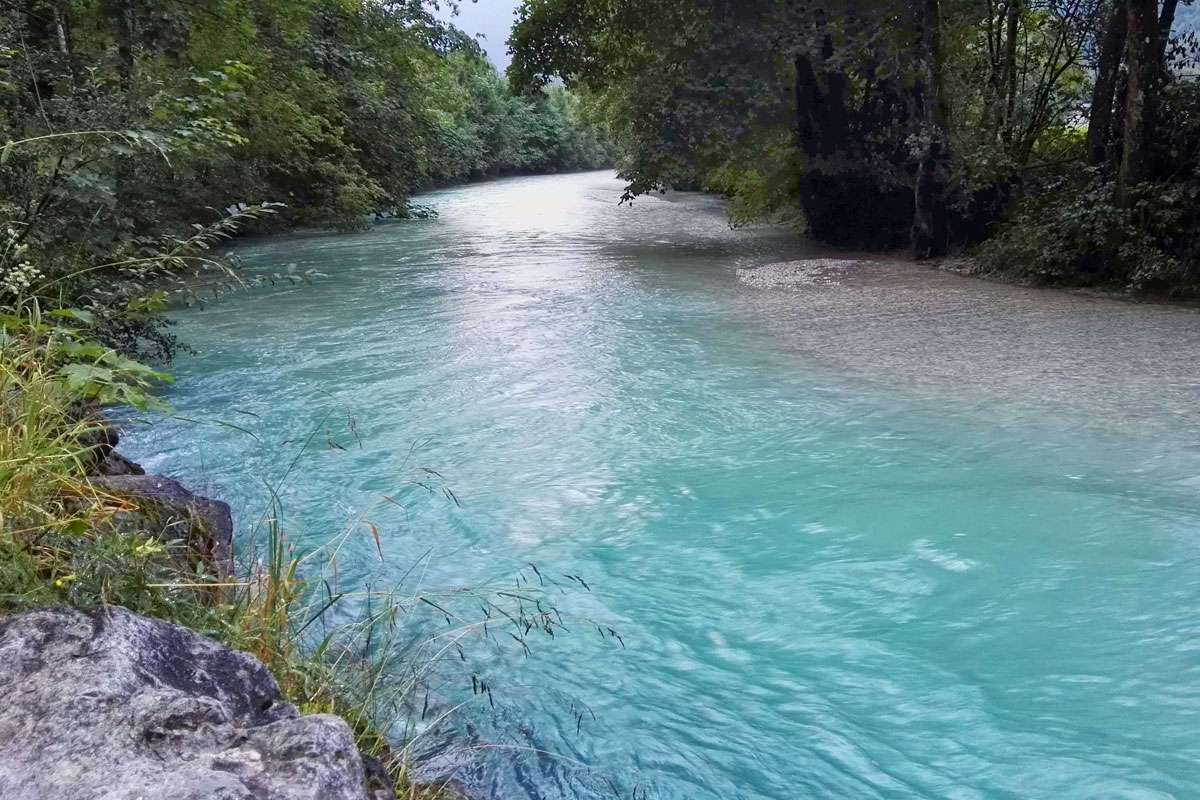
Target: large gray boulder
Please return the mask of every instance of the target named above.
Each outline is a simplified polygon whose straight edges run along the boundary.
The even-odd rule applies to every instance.
[[[84,613],[69,609],[51,609],[0,618],[0,797],[9,800],[373,800],[391,796],[374,769],[370,783],[348,727],[340,718],[322,715],[300,716],[294,707],[281,701],[277,684],[261,662],[182,628],[145,618],[118,607]]]

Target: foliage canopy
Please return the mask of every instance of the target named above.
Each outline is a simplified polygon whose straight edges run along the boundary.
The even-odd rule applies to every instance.
[[[1047,199],[1051,193],[1081,193],[1103,199],[1127,226],[1137,227],[1143,247],[1058,252],[1061,269],[1029,269],[1046,279],[1096,281],[1148,288],[1141,276],[1157,274],[1161,288],[1184,289],[1197,279],[1195,218],[1155,207],[1156,223],[1146,228],[1145,197],[1187,195],[1200,183],[1200,139],[1195,138],[1195,37],[1175,21],[1194,13],[1190,0],[653,0],[524,0],[510,44],[515,58],[509,77],[517,87],[538,86],[554,76],[598,96],[620,145],[629,196],[664,188],[712,187],[734,197],[736,210],[769,217],[801,210],[810,235],[833,244],[888,249],[908,246],[920,257],[940,255],[1022,227],[1031,202],[1058,209],[1068,204]],[[1035,229],[1026,258],[1043,248]],[[1081,188],[1095,181],[1103,185],[1098,194]]]

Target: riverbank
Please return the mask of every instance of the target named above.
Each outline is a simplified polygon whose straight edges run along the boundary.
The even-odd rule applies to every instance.
[[[940,272],[991,283],[1036,291],[1138,304],[1200,310],[1200,299],[1189,297],[1177,297],[1156,293],[1135,293],[1127,290],[1089,286],[1054,285],[1031,280],[1012,273],[987,269],[969,255],[915,261],[909,254],[891,253],[832,252],[826,256],[739,270],[739,279],[745,284],[759,288],[792,289],[832,286],[846,279],[853,280],[852,271],[890,265],[907,270]]]
[[[9,730],[0,787],[14,796],[53,785],[75,798],[110,772],[121,775],[112,791],[151,779],[134,767],[157,748],[243,763],[244,768],[214,766],[215,773],[188,771],[180,761],[177,776],[162,762],[159,770],[183,796],[201,791],[221,774],[253,794],[271,785],[281,798],[311,797],[315,787],[327,787],[329,798],[449,798],[447,789],[412,785],[404,756],[393,751],[385,733],[394,720],[381,717],[378,654],[356,648],[375,625],[370,620],[352,631],[331,627],[319,644],[301,635],[332,604],[314,596],[294,552],[273,520],[266,520],[265,542],[247,549],[248,564],[235,568],[232,517],[226,503],[196,495],[172,479],[151,475],[118,452],[119,434],[79,388],[64,380],[53,332],[47,340],[36,326],[20,329],[8,323],[0,349],[0,587],[0,648],[34,671],[0,675],[0,731]],[[167,719],[160,708],[144,720],[82,715],[55,747],[39,748],[37,735],[50,717],[38,710],[50,691],[61,708],[86,706],[108,691],[130,691],[118,664],[130,660],[143,679],[172,685],[178,696],[160,699],[184,716]],[[168,673],[183,651],[211,653],[214,660],[244,663],[235,676],[211,687],[203,676],[179,682]],[[70,680],[55,671],[63,653],[81,642],[84,649],[117,661],[72,662]],[[231,699],[247,693],[283,704],[266,716]],[[151,737],[127,736],[129,724]],[[114,369],[108,377],[118,383],[129,379]],[[180,627],[152,627],[147,617]],[[325,776],[311,786],[304,776]],[[353,747],[353,759],[338,754]],[[64,609],[83,609],[87,618]],[[225,698],[210,707],[207,698]],[[124,626],[131,636],[113,633]]]
[[[933,259],[928,263],[936,269],[965,277],[1021,287],[1138,304],[1156,305],[1200,309],[1200,298],[1193,295],[1179,296],[1149,292],[1137,293],[1117,287],[1112,288],[1048,284],[1000,270],[989,270],[976,259],[966,256]]]

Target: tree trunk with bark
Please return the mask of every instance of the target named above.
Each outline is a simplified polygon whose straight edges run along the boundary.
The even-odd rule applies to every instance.
[[[810,234],[816,240],[838,245],[890,249],[906,244],[913,218],[912,193],[901,186],[888,186],[879,175],[870,173],[867,154],[856,128],[862,125],[861,113],[853,127],[847,94],[848,79],[842,71],[827,67],[827,49],[824,58],[818,59],[803,53],[795,56],[797,120],[797,143],[805,158],[805,169],[800,181],[800,199]],[[872,87],[876,97],[883,88]]]
[[[800,199],[812,238],[834,244],[885,249],[909,246],[920,258],[944,254],[949,243],[948,201],[952,160],[947,131],[949,108],[942,86],[943,59],[939,0],[921,0],[915,4],[895,6],[909,25],[903,58],[897,53],[880,53],[880,59],[895,58],[912,71],[899,77],[880,77],[871,53],[848,65],[845,53],[835,51],[834,37],[825,36],[816,47],[803,48],[794,57],[798,145],[804,155],[805,167],[800,182]],[[851,91],[851,86],[861,79],[860,91]]]
[[[1102,40],[1090,109],[1087,144],[1090,164],[1098,166],[1110,161],[1109,146],[1111,141],[1117,84],[1127,32],[1127,0],[1115,0]]]
[[[1021,9],[1021,0],[1009,0],[1007,7],[1006,24],[1005,57],[1004,65],[1005,73],[1005,117],[1002,136],[1006,143],[1012,141],[1015,125],[1018,78],[1017,59],[1017,50]]]
[[[1166,64],[1166,51],[1169,44],[1179,0],[1163,0],[1162,6],[1159,16],[1159,37],[1158,44],[1159,48],[1158,59],[1165,71]]]
[[[1127,84],[1123,111],[1122,156],[1118,176],[1118,195],[1124,202],[1131,187],[1150,178],[1153,172],[1151,147],[1153,140],[1162,79],[1158,55],[1159,49],[1158,5],[1156,0],[1130,0],[1129,5],[1126,44]]]
[[[949,245],[947,214],[951,157],[947,134],[949,110],[942,85],[943,59],[941,36],[941,18],[939,0],[925,0],[917,22],[921,49],[925,57],[914,89],[915,119],[919,121],[922,149],[914,181],[914,215],[911,238],[912,249],[916,258],[927,258],[946,254]]]

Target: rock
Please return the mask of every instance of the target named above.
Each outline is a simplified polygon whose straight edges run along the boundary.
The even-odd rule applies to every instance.
[[[98,420],[79,437],[79,444],[84,450],[83,457],[87,474],[106,475],[140,475],[145,474],[141,466],[124,457],[115,449],[120,441],[119,429]]]
[[[111,607],[87,613],[65,608],[31,612],[0,619],[0,797],[24,800],[307,800],[383,800],[383,790],[368,791],[364,764],[345,721],[328,715],[300,716],[294,707],[281,701],[277,684],[261,662],[180,627],[139,616],[121,608]]]
[[[371,800],[394,800],[396,796],[395,784],[384,763],[377,758],[362,754],[367,792]]]
[[[111,450],[94,468],[94,474],[100,476],[145,475],[145,470],[138,464],[130,460],[115,450]]]
[[[136,530],[157,533],[164,541],[183,540],[192,552],[206,560],[219,578],[233,575],[232,549],[233,525],[230,509],[227,504],[191,493],[174,480],[160,476],[138,474],[95,475],[88,480],[94,488],[101,492],[133,501],[137,510],[117,513],[111,523],[119,530]]]
[[[78,443],[83,450],[83,458],[86,467],[89,472],[98,470],[101,464],[115,452],[114,448],[119,444],[119,432],[114,428],[95,419],[89,413],[85,418],[92,420],[87,428],[78,438]]]

